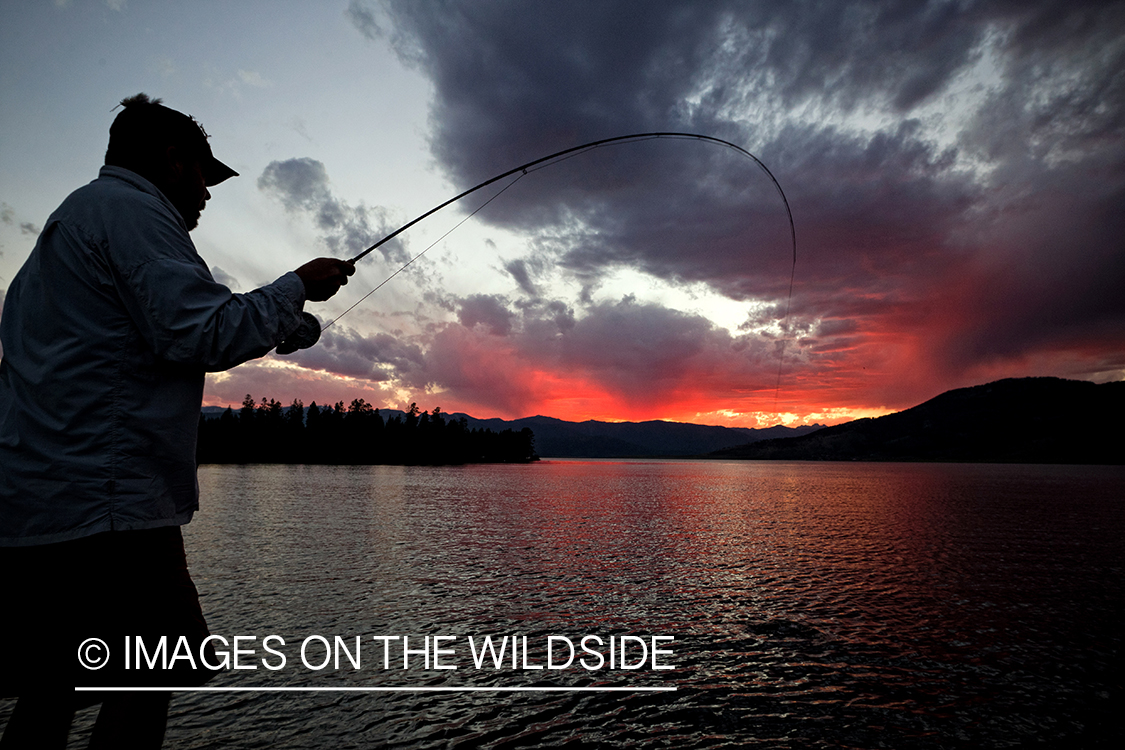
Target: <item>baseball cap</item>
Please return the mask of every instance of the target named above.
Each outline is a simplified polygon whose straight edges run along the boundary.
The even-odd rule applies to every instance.
[[[122,101],[123,109],[116,117],[110,128],[110,141],[106,156],[106,163],[128,163],[130,155],[151,154],[169,145],[175,145],[193,151],[199,159],[206,186],[214,186],[231,177],[238,176],[237,172],[213,156],[208,140],[209,136],[198,121],[193,117],[164,106],[159,99],[151,99],[142,93]]]

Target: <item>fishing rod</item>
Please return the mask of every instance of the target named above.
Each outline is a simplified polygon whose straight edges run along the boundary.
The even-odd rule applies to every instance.
[[[716,137],[702,134],[670,131],[659,131],[618,136],[593,141],[559,151],[523,164],[488,179],[439,204],[398,228],[349,260],[353,264],[423,220],[446,207],[484,188],[508,177],[518,174],[517,178],[505,186],[436,241],[416,255],[353,305],[322,327],[329,327],[389,281],[404,270],[449,234],[529,173],[606,145],[657,139],[683,139],[710,142],[729,148],[750,159],[767,175],[781,199],[785,208],[790,230],[792,253],[792,266],[788,298],[791,303],[797,252],[795,225],[789,203],[779,182],[765,164],[747,150],[729,141]],[[789,314],[789,303],[787,303],[786,322]]]
[[[794,264],[796,260],[796,239],[794,222],[788,201],[778,181],[770,171],[760,160],[747,150],[731,142],[712,136],[681,132],[653,132],[618,136],[598,140],[559,151],[550,155],[536,159],[493,177],[447,200],[400,227],[351,259],[353,263],[361,259],[379,247],[429,216],[481,189],[519,172],[523,176],[530,171],[548,166],[556,160],[562,160],[608,144],[655,139],[687,139],[711,142],[730,148],[753,160],[770,179],[784,203],[790,227]]]
[[[412,264],[439,242],[528,174],[603,146],[658,139],[692,140],[713,143],[730,149],[752,160],[768,177],[782,200],[788,218],[792,250],[791,275],[783,330],[787,330],[794,283],[797,252],[795,226],[790,205],[778,180],[762,161],[749,151],[729,141],[713,136],[695,133],[670,131],[658,131],[617,136],[593,141],[559,151],[533,160],[490,178],[450,198],[403,225],[350,259],[353,264],[433,214],[488,186],[515,175],[516,177],[453,227],[406,263],[350,307],[322,327],[318,326],[315,335],[318,339],[320,330],[328,328],[372,294]],[[779,362],[777,391],[779,392],[782,362]],[[785,355],[783,339],[781,358]],[[295,348],[306,348],[298,344]]]

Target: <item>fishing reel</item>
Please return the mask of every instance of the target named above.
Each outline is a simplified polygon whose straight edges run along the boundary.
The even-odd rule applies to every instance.
[[[302,349],[310,348],[319,340],[321,333],[321,326],[316,317],[309,313],[301,312],[301,324],[287,339],[277,346],[276,350],[277,354],[285,355],[290,354]]]

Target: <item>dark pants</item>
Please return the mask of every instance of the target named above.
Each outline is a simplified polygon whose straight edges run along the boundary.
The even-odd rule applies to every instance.
[[[95,735],[108,723],[131,722],[152,734],[159,723],[158,748],[162,737],[168,697],[167,692],[75,692],[76,687],[178,687],[202,685],[213,673],[200,664],[199,649],[208,631],[188,569],[179,526],[139,531],[109,532],[57,544],[0,549],[0,634],[9,658],[0,663],[0,695],[21,697],[0,745],[4,748],[26,746],[46,747],[63,723],[62,744],[75,708],[104,700]],[[183,636],[182,653],[191,651],[194,660],[176,659],[164,670],[161,658],[153,669],[148,664],[157,655],[162,636],[166,660]],[[143,638],[149,658],[138,664],[135,639]],[[30,730],[35,744],[12,744]],[[126,643],[131,646],[126,669]]]

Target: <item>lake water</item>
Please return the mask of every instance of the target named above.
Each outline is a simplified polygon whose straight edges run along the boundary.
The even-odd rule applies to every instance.
[[[202,510],[185,530],[190,563],[213,634],[254,636],[253,670],[230,670],[209,683],[216,686],[365,687],[676,687],[676,692],[256,693],[178,695],[173,704],[166,748],[514,747],[603,746],[615,747],[914,748],[1117,747],[1121,734],[1125,577],[1125,467],[568,460],[525,465],[439,467],[201,466]],[[543,662],[548,637],[672,637],[656,645],[673,653],[636,669],[523,669]],[[299,646],[310,635],[362,641],[362,667],[311,669],[300,663]],[[467,638],[528,636],[528,653],[516,664],[474,666]],[[457,670],[425,669],[419,654],[402,670],[400,641],[374,641],[373,636],[403,636],[421,650],[425,636],[450,636],[443,659]],[[275,671],[261,667],[263,637],[270,633],[284,638],[287,665]],[[75,722],[74,743],[89,731],[92,713]],[[628,640],[627,661],[643,658],[638,641]],[[326,652],[314,641],[307,655],[318,663]]]

